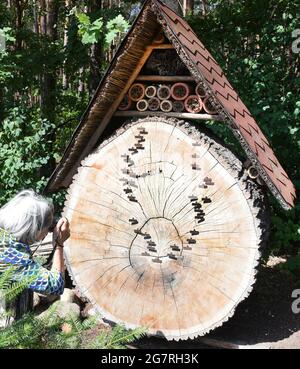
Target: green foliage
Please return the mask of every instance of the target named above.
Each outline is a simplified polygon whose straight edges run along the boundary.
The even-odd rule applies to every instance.
[[[9,303],[11,302],[18,296],[33,282],[35,278],[33,277],[26,277],[28,278],[24,278],[20,281],[13,282],[10,287],[6,289],[3,295],[2,295],[7,303]]]
[[[32,313],[24,316],[22,319],[15,321],[9,326],[3,329],[0,329],[0,348],[9,348],[28,349],[32,348],[37,349],[45,348],[45,338],[51,342],[56,341],[56,337],[61,331],[61,323],[58,319],[49,326],[45,320],[36,318]]]
[[[107,23],[107,31],[108,31],[105,38],[106,44],[109,45],[115,40],[119,33],[120,34],[125,34],[129,28],[129,24],[121,14],[120,14],[111,20]]]
[[[22,319],[15,321],[9,326],[0,330],[0,348],[43,349],[70,349],[93,348],[103,349],[108,348],[112,349],[125,348],[127,344],[141,337],[146,333],[145,329],[137,329],[129,331],[120,326],[116,326],[110,332],[106,330],[100,332],[96,339],[87,339],[86,334],[97,327],[99,317],[92,317],[82,321],[71,316],[65,319],[58,317],[55,310],[51,307],[48,315],[42,318],[30,313],[25,315]]]
[[[9,267],[11,268],[6,268],[3,273],[0,274],[0,288],[1,292],[2,290],[4,291],[8,290],[11,285],[14,272],[14,267]]]
[[[1,43],[0,46],[0,86],[10,79],[14,78],[13,77],[13,67],[15,67],[15,64],[10,61],[12,60],[9,60],[9,55],[7,51],[7,48],[10,43],[15,41],[15,37],[12,34],[12,29],[9,27],[3,27],[5,28],[0,28],[0,44],[2,38],[3,46]]]
[[[48,162],[50,155],[47,151],[47,136],[50,130],[54,128],[53,124],[34,115],[32,116],[29,112],[22,108],[15,107],[9,111],[8,115],[4,121],[0,133],[0,140],[1,144],[0,149],[1,178],[0,189],[0,197],[3,202],[9,198],[15,193],[16,189],[29,188],[34,188],[39,191],[43,188],[46,182],[46,178],[41,177],[39,170],[42,166]]]
[[[26,3],[20,30],[15,29],[15,13],[12,8],[8,8],[0,4],[0,31],[5,37],[7,49],[0,53],[0,167],[1,172],[0,191],[0,207],[20,189],[30,187],[41,192],[64,151],[89,101],[90,95],[91,49],[96,42],[103,50],[103,57],[99,66],[103,74],[107,65],[104,53],[116,36],[126,31],[128,23],[119,12],[130,15],[131,2],[127,0],[124,8],[99,9],[85,14],[84,3],[72,9],[59,8],[59,17],[56,27],[57,39],[53,40],[47,35],[34,32],[34,2]],[[51,195],[55,203],[57,212],[61,210],[64,202],[65,190],[60,193]],[[45,78],[56,76],[56,82],[45,91]],[[64,30],[69,41],[64,45]],[[61,77],[63,72],[65,76],[65,82]],[[47,108],[45,101],[51,103]],[[65,16],[69,19],[67,25]]]
[[[78,33],[81,38],[83,44],[87,45],[96,43],[100,38],[102,29],[103,27],[103,22],[102,18],[97,19],[93,22],[92,23],[89,17],[89,16],[84,13],[76,13],[76,16],[78,20]]]
[[[3,37],[4,38],[6,42],[13,42],[15,41],[15,37],[12,34],[12,28],[10,27],[2,27],[4,28],[0,28],[0,37]]]
[[[1,299],[4,299],[6,303],[10,303],[11,302],[18,296],[33,282],[35,278],[34,276],[30,277],[23,278],[21,281],[14,281],[15,266],[11,266],[11,267],[6,268],[3,273],[0,273],[0,283]]]
[[[116,38],[120,34],[125,34],[129,27],[129,23],[125,19],[121,13],[107,22],[106,26],[104,26],[104,20],[102,17],[97,19],[92,22],[90,18],[87,14],[78,12],[75,7],[71,13],[75,13],[76,17],[78,21],[78,33],[81,38],[82,43],[85,45],[94,44],[99,41],[100,41],[103,36],[103,33],[105,33],[105,47],[108,48]],[[107,31],[103,32],[104,28]]]

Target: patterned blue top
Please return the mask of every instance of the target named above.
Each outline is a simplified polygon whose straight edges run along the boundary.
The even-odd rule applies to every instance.
[[[18,242],[9,233],[4,230],[0,229],[0,249],[4,250],[0,253],[0,262],[8,265],[12,265],[16,266],[14,277],[15,281],[19,281],[26,277],[33,278],[33,282],[29,283],[29,288],[34,291],[46,294],[61,295],[64,289],[64,281],[62,273],[55,271],[50,271],[45,268],[34,260],[31,255],[30,247],[24,243]]]

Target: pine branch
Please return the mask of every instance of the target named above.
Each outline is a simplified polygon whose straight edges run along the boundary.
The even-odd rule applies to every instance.
[[[5,298],[6,302],[10,302],[13,300],[21,293],[27,288],[28,288],[31,283],[37,278],[33,276],[31,277],[27,277],[20,281],[14,282],[8,287],[6,285],[6,290],[4,287],[4,291],[3,296]]]
[[[6,290],[10,287],[14,272],[15,268],[12,266],[10,267],[5,269],[3,273],[0,274],[0,290]]]

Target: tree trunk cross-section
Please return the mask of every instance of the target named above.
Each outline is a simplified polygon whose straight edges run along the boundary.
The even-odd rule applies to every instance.
[[[260,255],[259,248],[263,239],[264,198],[262,192],[253,182],[249,181],[239,160],[227,149],[185,122],[166,118],[148,117],[130,123],[118,130],[114,136],[105,142],[92,154],[84,160],[70,188],[64,212],[71,222],[71,237],[66,243],[65,254],[68,267],[74,281],[81,294],[91,301],[102,315],[113,322],[122,323],[128,328],[146,326],[150,334],[163,335],[168,339],[185,339],[203,335],[221,324],[232,316],[238,303],[248,296],[255,280],[255,269]]]

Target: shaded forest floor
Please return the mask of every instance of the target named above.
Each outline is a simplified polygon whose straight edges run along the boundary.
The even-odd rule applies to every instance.
[[[257,276],[257,280],[253,290],[249,297],[238,306],[234,316],[220,328],[205,336],[205,338],[214,339],[240,345],[257,345],[268,348],[300,348],[300,314],[294,314],[291,308],[293,300],[291,296],[294,289],[296,289],[296,278],[285,273],[281,270],[279,265],[274,266],[268,262],[268,266],[261,266]],[[137,342],[134,346],[138,348],[205,348],[207,347],[201,338],[178,342],[169,342],[162,338],[151,337],[153,338],[145,338]]]

